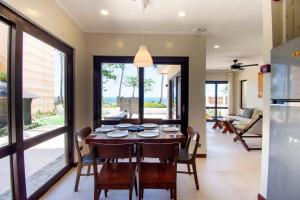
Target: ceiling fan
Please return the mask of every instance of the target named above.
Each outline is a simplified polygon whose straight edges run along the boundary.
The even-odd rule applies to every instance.
[[[243,63],[238,63],[238,59],[235,59],[233,60],[234,64],[230,66],[230,69],[233,70],[245,70],[243,68],[245,67],[258,66],[258,64],[253,64],[243,65]]]

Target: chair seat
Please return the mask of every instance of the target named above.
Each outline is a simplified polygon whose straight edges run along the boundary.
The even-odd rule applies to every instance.
[[[172,164],[168,163],[141,163],[140,181],[143,186],[143,187],[150,188],[152,187],[157,188],[161,186],[161,188],[168,188],[173,186],[175,181],[176,184],[176,168],[177,167]]]
[[[132,163],[132,172],[130,175],[129,170],[129,163],[104,163],[98,176],[98,185],[102,188],[108,187],[111,189],[129,189],[129,188],[133,183],[135,175],[137,163]]]
[[[88,154],[83,155],[82,159],[82,163],[85,164],[92,164],[93,163],[93,159],[91,154],[90,153]],[[97,163],[102,163],[106,160],[105,159],[101,159],[97,158]]]
[[[179,152],[179,156],[177,160],[177,162],[180,162],[178,163],[183,162],[187,162],[191,160],[192,160],[192,155],[186,152],[185,149],[180,149]]]

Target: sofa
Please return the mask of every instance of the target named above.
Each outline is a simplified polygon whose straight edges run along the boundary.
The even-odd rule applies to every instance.
[[[246,108],[244,109],[240,109],[240,110],[239,114],[235,115],[229,115],[228,118],[236,121],[234,123],[238,128],[242,129],[244,128],[254,120],[258,115],[262,115],[262,111],[258,109],[254,108]],[[262,130],[262,127],[261,128]]]

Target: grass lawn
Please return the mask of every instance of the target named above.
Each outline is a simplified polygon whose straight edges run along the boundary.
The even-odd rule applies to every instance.
[[[62,115],[54,115],[56,116],[52,116],[45,118],[36,120],[35,122],[42,126],[47,125],[63,125],[64,123],[64,116]]]

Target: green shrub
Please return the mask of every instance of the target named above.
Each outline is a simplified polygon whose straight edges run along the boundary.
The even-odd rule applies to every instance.
[[[145,102],[144,105],[144,107],[149,108],[167,108],[167,105],[162,103],[156,102]]]
[[[29,125],[24,126],[24,130],[27,130],[35,128],[40,126],[42,125],[36,122],[35,122]]]
[[[3,136],[7,136],[8,134],[8,126],[3,126],[5,127],[0,128],[0,137]]]
[[[37,119],[39,119],[52,116],[56,115],[56,112],[54,111],[49,111],[45,112],[38,110],[40,111],[38,111],[34,114],[34,118]]]
[[[7,83],[7,74],[3,72],[0,72],[0,81],[3,82]]]

